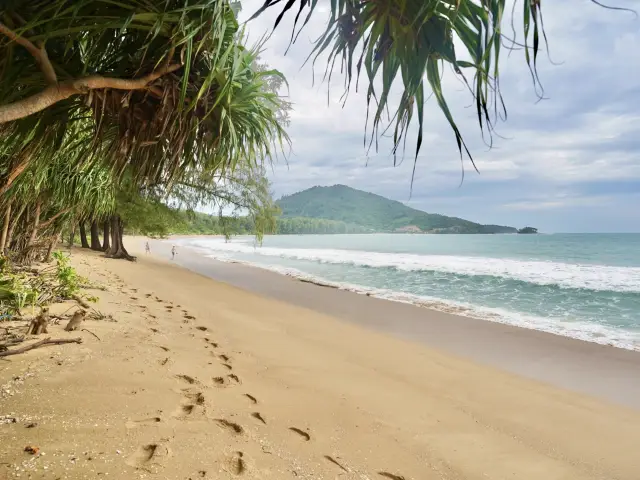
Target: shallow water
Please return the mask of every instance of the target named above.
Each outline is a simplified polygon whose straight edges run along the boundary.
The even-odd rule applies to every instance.
[[[218,238],[186,238],[178,240],[179,244],[196,248],[205,254],[219,260],[247,263],[291,275],[397,301],[414,303],[469,316],[541,330],[630,349],[640,349],[640,234],[477,235],[311,235],[266,237],[262,246],[255,246],[253,237],[235,237],[229,244]]]

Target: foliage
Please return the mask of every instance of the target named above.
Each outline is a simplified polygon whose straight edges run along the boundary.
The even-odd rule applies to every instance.
[[[78,293],[82,280],[73,267],[69,265],[69,257],[60,251],[53,252],[53,257],[55,261],[55,277],[57,281],[57,286],[55,290],[57,296],[64,298],[69,298]]]
[[[5,259],[0,270],[0,313],[15,313],[28,306],[43,306],[52,302],[71,298],[79,292],[81,286],[86,282],[69,263],[69,257],[62,252],[58,251],[53,253],[55,263],[54,267],[46,267],[38,270],[29,268],[19,267],[11,264]]]
[[[532,227],[525,227],[523,228],[518,230],[517,233],[520,234],[537,234],[538,232],[538,230],[536,228]]]
[[[291,38],[294,43],[311,17],[328,11],[326,29],[314,42],[310,58],[326,60],[325,78],[330,80],[336,63],[345,74],[345,99],[354,82],[357,86],[362,70],[366,76],[368,114],[365,130],[370,133],[370,145],[389,128],[393,128],[394,154],[405,141],[410,123],[417,121],[418,133],[415,150],[416,161],[423,142],[424,105],[428,98],[434,98],[453,132],[461,155],[465,152],[473,160],[450,110],[442,88],[442,73],[448,65],[469,91],[475,107],[480,130],[490,135],[497,120],[506,118],[506,110],[500,91],[500,55],[503,50],[522,50],[537,94],[542,98],[542,89],[537,70],[538,55],[547,42],[540,0],[512,0],[511,26],[504,16],[507,0],[333,0],[329,4],[315,0],[264,0],[262,7],[254,16],[277,5],[281,8],[273,29],[277,28],[285,14],[295,12],[295,21]],[[402,93],[396,106],[391,89],[398,76],[402,86]],[[518,33],[514,22],[516,7],[521,8],[522,21]],[[385,123],[388,110],[393,112],[388,127]],[[596,0],[591,0],[594,4],[603,5]]]
[[[372,230],[362,226],[354,224],[350,224],[342,221],[321,218],[299,217],[281,217],[277,219],[277,233],[282,235],[291,234],[348,234],[371,233]]]
[[[287,137],[277,120],[278,97],[263,87],[266,78],[278,73],[254,69],[259,48],[246,48],[242,43],[243,34],[227,1],[211,0],[157,0],[141,2],[137,0],[32,0],[6,4],[0,12],[0,133],[6,161],[31,157],[52,158],[63,144],[72,145],[73,163],[98,160],[111,166],[119,177],[127,168],[141,182],[173,181],[195,164],[214,170],[232,169],[239,163],[272,157]],[[71,133],[77,127],[86,134],[76,137]]]
[[[9,312],[16,312],[28,305],[34,305],[39,297],[39,291],[37,283],[32,281],[31,277],[24,273],[20,272],[3,271],[0,275],[0,312],[4,313]]]
[[[248,47],[234,14],[238,4],[224,0],[53,0],[32,0],[3,3],[0,7],[0,204],[9,233],[2,243],[17,261],[27,262],[47,258],[65,226],[70,236],[79,222],[85,228],[87,222],[94,224],[92,248],[97,249],[95,225],[108,220],[111,226],[111,245],[106,254],[119,258],[130,258],[122,244],[122,225],[132,232],[163,236],[176,221],[174,201],[191,210],[197,203],[229,203],[227,197],[241,197],[241,207],[253,216],[258,235],[270,229],[270,198],[259,188],[245,182],[247,172],[257,171],[264,161],[272,159],[289,139],[283,129],[290,106],[279,94],[285,77],[258,60],[261,45]],[[238,177],[242,187],[235,192]]]
[[[408,207],[400,202],[387,199],[378,195],[353,189],[343,185],[337,185],[330,187],[314,187],[280,199],[278,203],[283,213],[283,218],[296,217],[306,217],[327,219],[360,226],[372,232],[393,232],[404,227],[416,226],[421,232],[438,233],[516,233],[516,228],[491,225],[483,225],[458,218],[428,213]]]

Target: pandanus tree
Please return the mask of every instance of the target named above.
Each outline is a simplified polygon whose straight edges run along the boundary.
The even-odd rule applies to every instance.
[[[442,75],[445,67],[450,67],[468,90],[476,110],[478,124],[488,143],[496,121],[506,119],[507,111],[501,97],[499,61],[504,50],[520,50],[529,69],[536,93],[542,92],[537,70],[538,58],[546,43],[541,0],[330,0],[263,0],[263,4],[253,18],[270,9],[280,10],[273,29],[281,28],[281,21],[287,14],[295,16],[291,42],[295,42],[311,18],[324,16],[327,20],[326,28],[314,42],[309,58],[326,60],[325,78],[330,78],[337,64],[345,77],[345,97],[363,73],[365,79],[366,101],[369,108],[365,128],[369,135],[369,146],[388,130],[392,131],[394,161],[399,148],[403,148],[409,126],[417,121],[416,160],[422,146],[425,99],[433,97],[451,128],[461,156],[465,153],[473,164],[473,159],[446,100],[442,87]],[[400,87],[401,95],[397,103],[391,92],[394,84]],[[629,10],[604,5],[596,0],[590,0],[593,4],[615,10]],[[517,8],[522,17],[517,21],[513,15]]]
[[[18,2],[4,2],[0,15],[0,192],[7,191],[31,166],[52,164],[61,147],[75,153],[67,160],[73,165],[100,163],[106,167],[116,182],[125,177],[135,186],[162,184],[169,190],[187,172],[194,168],[204,171],[230,172],[239,164],[268,159],[289,139],[277,120],[278,96],[264,88],[267,76],[277,74],[254,68],[258,50],[246,48],[231,3],[219,0],[31,0]],[[116,211],[111,218],[112,239],[121,237],[122,223]],[[83,135],[74,134],[79,127]]]
[[[66,150],[62,149],[52,160],[45,163],[32,161],[25,170],[0,197],[0,204],[5,204],[4,228],[0,243],[1,251],[12,250],[19,261],[48,258],[65,225],[87,215],[108,215],[114,210],[115,190],[115,183],[110,171],[105,165],[97,162],[87,163],[73,163],[69,161]]]

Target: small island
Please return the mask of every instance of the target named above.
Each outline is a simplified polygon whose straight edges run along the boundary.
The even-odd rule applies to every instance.
[[[535,228],[531,227],[525,227],[523,228],[518,230],[517,233],[520,234],[537,234],[538,232],[539,231]]]

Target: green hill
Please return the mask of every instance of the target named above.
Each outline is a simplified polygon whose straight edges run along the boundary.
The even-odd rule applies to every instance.
[[[400,202],[388,199],[371,193],[358,190],[342,185],[335,185],[328,187],[317,186],[282,198],[277,202],[282,210],[282,220],[290,219],[298,222],[302,219],[322,219],[340,223],[355,231],[419,233],[457,233],[474,234],[517,233],[517,228],[495,225],[483,225],[459,218],[427,213],[407,206]]]

